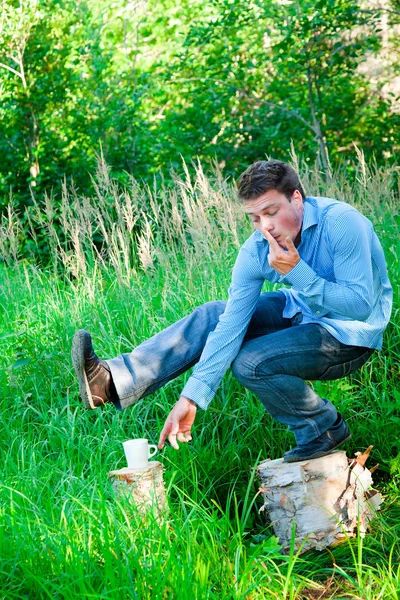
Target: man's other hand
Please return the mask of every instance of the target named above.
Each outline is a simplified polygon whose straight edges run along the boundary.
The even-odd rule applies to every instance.
[[[268,261],[270,266],[281,275],[285,275],[294,268],[294,267],[300,260],[300,256],[293,242],[290,237],[286,237],[285,241],[287,250],[281,247],[272,235],[268,232],[263,232],[269,244],[269,248]]]
[[[197,405],[186,397],[181,396],[172,409],[167,418],[161,432],[157,448],[162,449],[167,438],[172,447],[178,450],[179,448],[177,441],[184,443],[192,441],[191,430],[196,415]]]

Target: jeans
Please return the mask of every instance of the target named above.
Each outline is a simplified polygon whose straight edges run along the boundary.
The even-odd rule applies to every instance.
[[[303,380],[328,380],[339,379],[359,369],[374,352],[369,348],[345,345],[335,338],[319,324],[301,324],[301,313],[290,319],[282,317],[286,298],[282,292],[268,292],[261,295],[242,345],[231,367],[234,376],[244,387],[254,392],[272,417],[289,428],[295,435],[297,444],[306,444],[327,431],[337,419],[337,411],[331,402],[318,396]],[[226,305],[226,301],[215,301],[201,305],[190,314],[141,344],[131,352],[107,361],[110,368],[120,403],[119,408],[123,409],[153,392],[194,365],[199,359],[206,342],[208,334],[214,330]]]

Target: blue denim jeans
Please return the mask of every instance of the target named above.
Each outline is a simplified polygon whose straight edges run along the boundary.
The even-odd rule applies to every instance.
[[[233,374],[244,387],[254,392],[271,416],[279,422],[287,425],[294,434],[298,444],[303,444],[316,438],[328,430],[337,419],[337,410],[328,400],[317,395],[303,380],[328,380],[339,379],[358,370],[374,351],[368,348],[344,345],[318,324],[301,324],[301,313],[289,320],[282,316],[286,297],[280,292],[268,292],[261,295],[240,350],[231,366]],[[131,352],[107,361],[110,368],[120,403],[119,408],[123,409],[153,392],[194,365],[199,359],[206,342],[208,334],[214,330],[227,303],[223,301],[214,301],[197,307],[192,313],[141,344]]]

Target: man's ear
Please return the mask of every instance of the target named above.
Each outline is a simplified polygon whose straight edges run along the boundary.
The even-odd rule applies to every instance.
[[[293,193],[292,196],[292,203],[293,201],[296,205],[297,206],[301,206],[303,203],[303,199],[302,195],[300,191],[296,189]]]

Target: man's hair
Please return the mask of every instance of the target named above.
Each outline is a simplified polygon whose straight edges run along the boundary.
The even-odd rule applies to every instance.
[[[239,179],[237,184],[238,198],[243,201],[255,199],[272,189],[284,194],[290,202],[294,190],[298,190],[302,195],[304,201],[305,194],[298,175],[294,169],[287,163],[276,160],[270,160],[268,161],[258,161],[249,166],[242,174]]]

